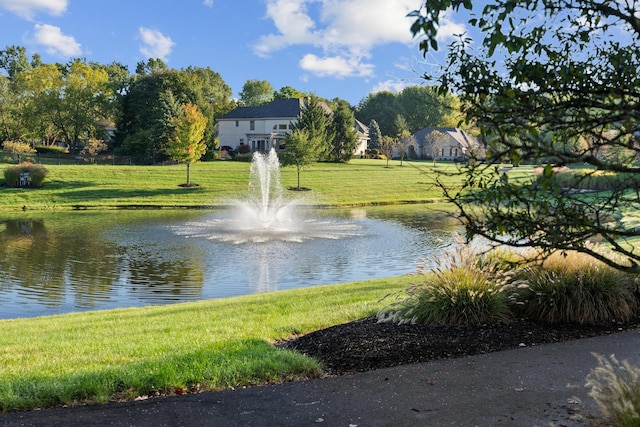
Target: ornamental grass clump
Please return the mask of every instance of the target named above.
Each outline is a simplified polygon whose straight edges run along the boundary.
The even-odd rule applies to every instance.
[[[30,186],[38,188],[43,186],[44,181],[48,173],[47,169],[41,165],[26,162],[15,166],[8,167],[4,172],[4,178],[7,186],[19,186],[20,173],[29,173]]]
[[[633,366],[626,360],[620,362],[613,355],[608,359],[600,355],[594,354],[598,361],[598,366],[588,374],[586,386],[591,388],[589,394],[596,402],[607,424],[614,427],[634,427],[640,425],[640,368]]]
[[[400,300],[381,310],[378,314],[378,320],[382,322],[415,323],[456,326],[482,325],[507,320],[512,317],[511,305],[515,283],[513,274],[502,269],[499,257],[488,257],[480,255],[471,247],[459,245],[444,255],[433,260],[439,267],[427,273],[422,267],[419,272],[423,280],[407,288],[400,296]]]
[[[587,255],[575,252],[555,252],[542,265],[526,267],[521,274],[528,284],[518,289],[518,297],[523,316],[533,319],[553,323],[569,323],[592,324],[615,321],[625,321],[638,314],[639,308],[637,280],[634,276],[615,269]]]

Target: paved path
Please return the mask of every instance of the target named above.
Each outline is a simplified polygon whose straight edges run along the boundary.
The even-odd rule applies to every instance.
[[[584,385],[587,375],[597,364],[592,352],[627,360],[640,367],[640,329],[607,336],[524,348],[481,355],[378,370],[354,375],[213,393],[152,399],[145,401],[0,415],[0,426],[248,426],[338,426],[342,427],[389,426],[586,426],[590,416],[598,413],[597,407]]]

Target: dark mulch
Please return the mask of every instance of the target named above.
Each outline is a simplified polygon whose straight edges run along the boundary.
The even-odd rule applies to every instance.
[[[283,348],[293,349],[320,360],[327,372],[331,374],[343,374],[440,359],[485,353],[520,347],[537,345],[609,334],[640,327],[640,317],[628,322],[614,322],[602,325],[550,324],[521,319],[508,322],[472,327],[456,327],[413,325],[400,325],[389,323],[377,323],[375,316],[363,319],[317,331],[283,342],[279,346]]]

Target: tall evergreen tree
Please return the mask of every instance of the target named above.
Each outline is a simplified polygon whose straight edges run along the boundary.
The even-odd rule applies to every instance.
[[[357,134],[354,128],[355,120],[354,114],[347,102],[340,102],[336,110],[333,114],[331,125],[333,132],[329,156],[332,161],[337,162],[346,162],[350,160],[356,147],[357,141]]]
[[[368,149],[374,149],[379,150],[382,142],[382,134],[379,126],[376,120],[372,119],[369,125],[369,138]]]
[[[304,99],[300,117],[293,125],[292,131],[299,130],[304,130],[308,132],[309,138],[314,139],[322,147],[319,154],[321,158],[326,158],[330,151],[330,143],[333,139],[331,125],[331,112],[328,107],[324,106],[314,94]]]

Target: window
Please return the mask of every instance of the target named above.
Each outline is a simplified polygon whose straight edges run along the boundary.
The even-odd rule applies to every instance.
[[[250,130],[253,131],[255,130],[255,122],[256,121],[252,120],[250,122]]]
[[[235,127],[239,127],[239,122],[237,119],[235,122]]]
[[[287,129],[287,125],[285,124],[280,124],[279,127],[280,130],[285,130]]]

